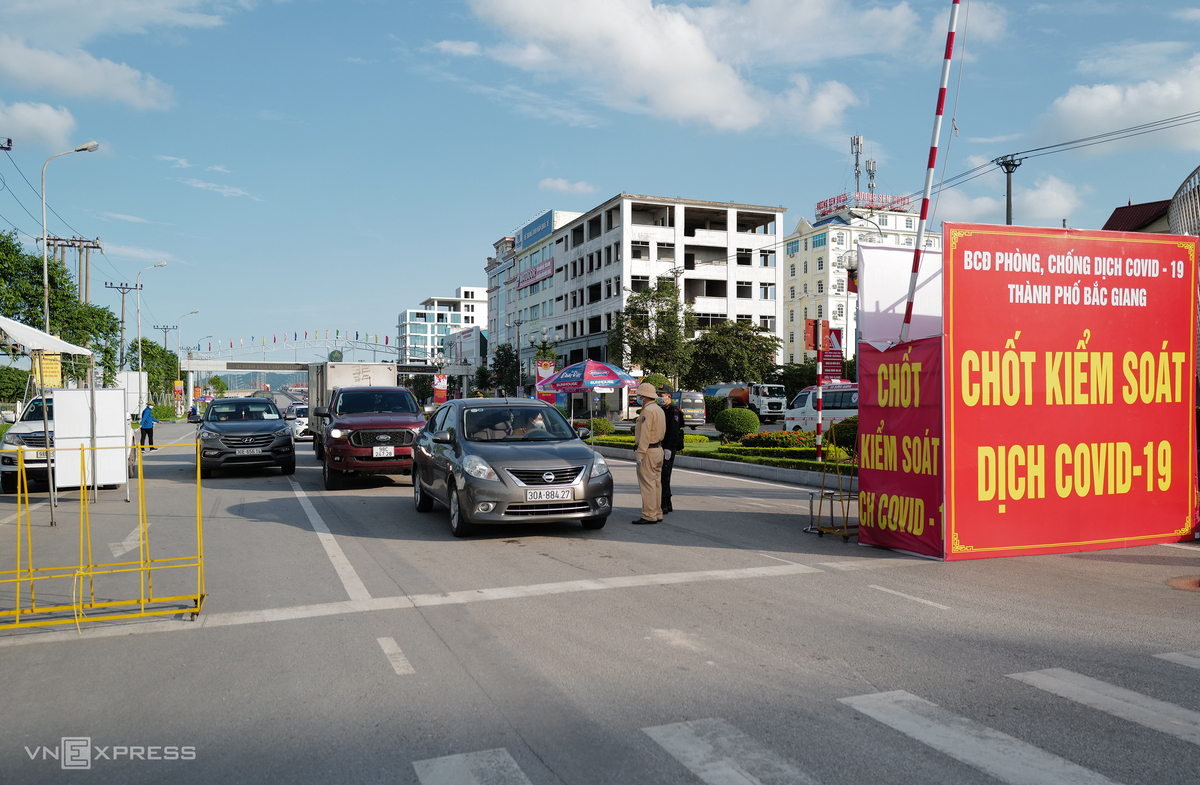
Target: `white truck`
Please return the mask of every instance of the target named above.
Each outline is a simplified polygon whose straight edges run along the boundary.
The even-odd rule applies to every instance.
[[[311,414],[316,407],[328,407],[335,389],[346,387],[394,386],[398,384],[397,365],[391,362],[362,363],[350,362],[324,362],[309,364],[308,401],[310,415],[308,427],[313,436],[313,448],[319,459],[323,454],[323,433],[325,422]]]
[[[766,422],[783,419],[786,406],[786,395],[785,388],[782,384],[736,383],[723,383],[708,386],[704,390],[704,396],[709,397],[728,398],[732,399],[734,407],[747,407]]]

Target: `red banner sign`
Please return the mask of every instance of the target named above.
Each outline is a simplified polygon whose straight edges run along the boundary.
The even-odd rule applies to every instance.
[[[1194,521],[1197,240],[1192,237],[945,223],[944,229],[946,461],[946,558],[955,559],[1092,550],[1190,539]]]
[[[864,342],[859,352],[859,542],[934,557],[943,556],[942,506],[944,473],[942,459],[941,338],[927,338],[881,351]]]
[[[556,370],[556,361],[552,359],[536,359],[537,380],[537,384],[541,385],[543,381],[553,375]],[[539,385],[537,389],[537,398],[555,405],[557,398],[557,393],[552,390],[542,390]]]

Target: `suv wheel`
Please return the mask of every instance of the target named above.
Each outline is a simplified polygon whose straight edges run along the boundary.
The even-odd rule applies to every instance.
[[[294,475],[296,470],[296,464],[294,460],[290,461],[281,465],[281,470],[283,475]]]
[[[317,460],[323,460],[324,456],[323,442],[314,435],[313,442],[313,449]]]
[[[325,489],[328,491],[342,490],[344,486],[344,473],[338,469],[332,469],[329,465],[329,461],[324,461],[322,465],[322,475]]]
[[[431,511],[433,507],[433,499],[423,490],[419,479],[414,470],[413,479],[413,494],[414,504],[417,511],[422,513],[426,513]]]
[[[456,537],[463,537],[467,536],[473,532],[473,528],[471,524],[465,520],[465,517],[459,501],[459,494],[452,481],[448,487],[449,515],[452,534]]]

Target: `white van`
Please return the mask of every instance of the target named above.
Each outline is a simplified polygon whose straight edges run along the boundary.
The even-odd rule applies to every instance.
[[[822,431],[826,433],[833,424],[858,414],[858,383],[836,383],[824,386],[822,396]],[[817,413],[815,407],[815,386],[802,390],[790,403],[785,415],[785,430],[816,431]]]

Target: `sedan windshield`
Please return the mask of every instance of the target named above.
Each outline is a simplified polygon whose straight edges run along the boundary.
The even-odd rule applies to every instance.
[[[21,418],[21,422],[43,421],[42,404],[41,399],[36,399],[29,404]],[[53,420],[54,404],[52,399],[47,407],[47,420]]]
[[[280,416],[279,411],[274,403],[265,399],[259,401],[241,402],[229,402],[215,401],[206,408],[205,419],[210,422],[279,420]]]
[[[474,407],[465,409],[463,431],[469,441],[528,441],[563,440],[576,438],[576,434],[558,410],[547,406],[518,405],[509,406]]]
[[[334,414],[385,413],[409,413],[416,414],[420,411],[415,399],[409,392],[401,390],[382,390],[378,391],[359,390],[343,392],[338,397]]]

